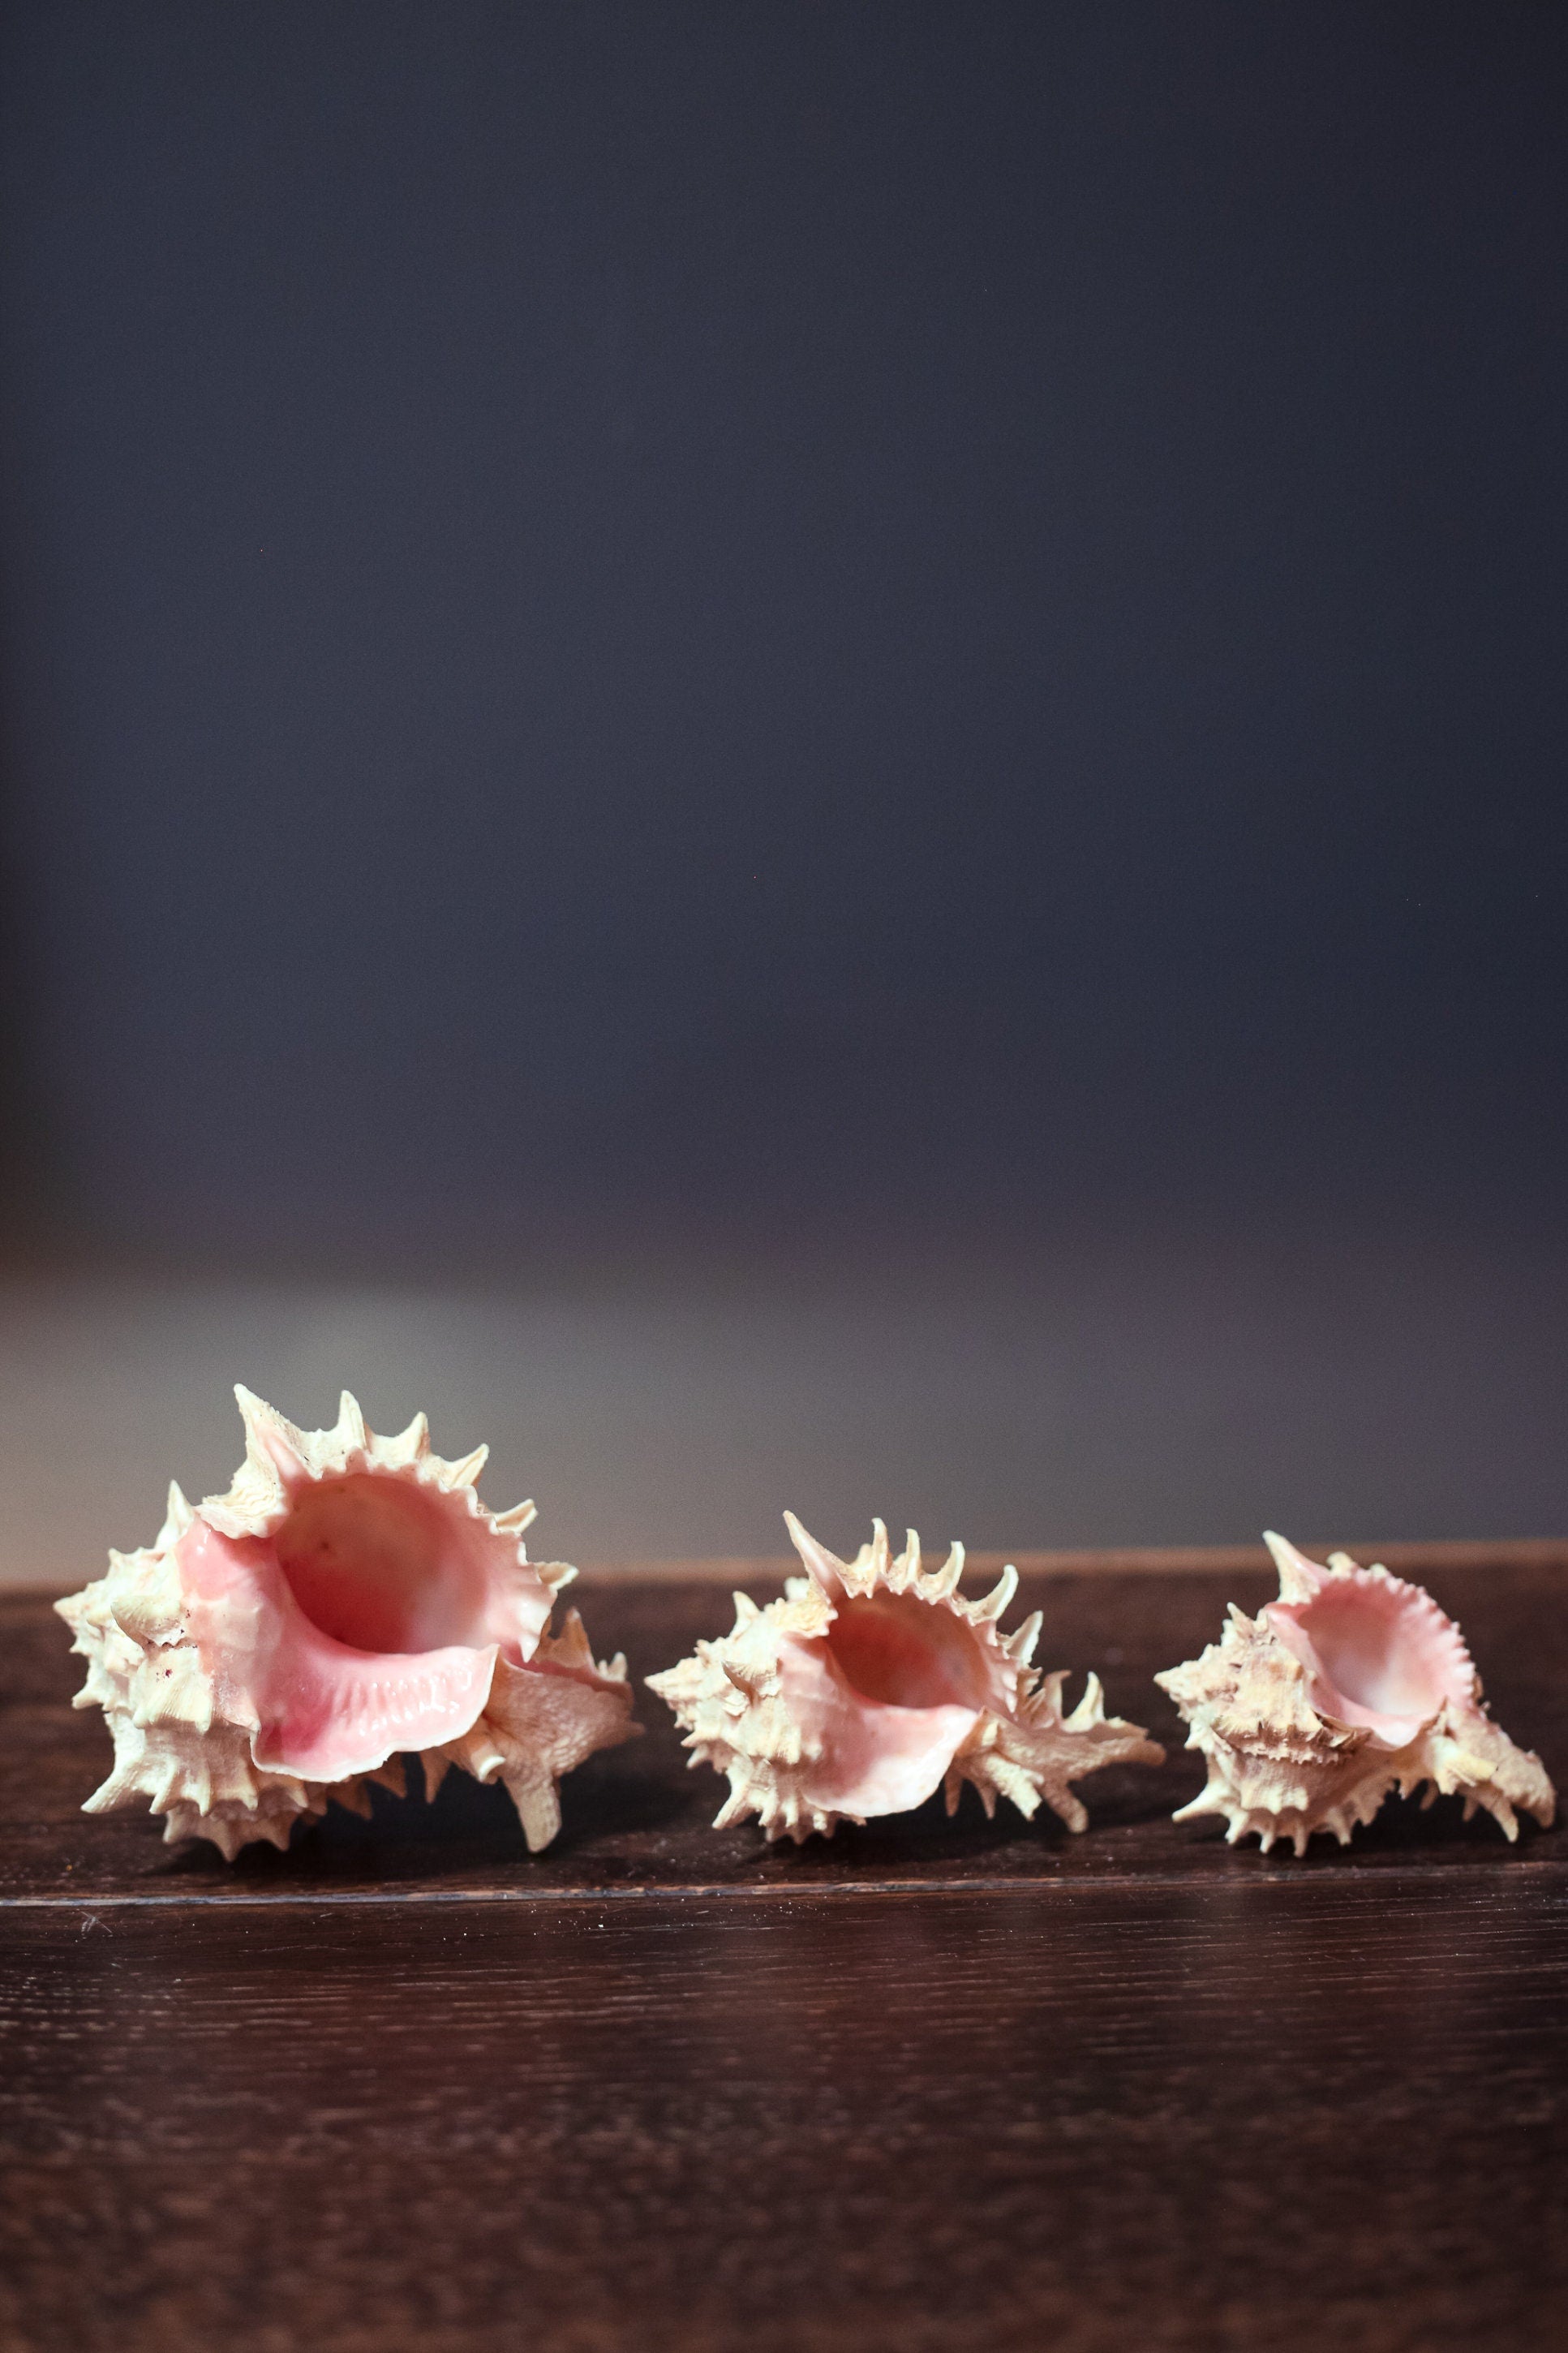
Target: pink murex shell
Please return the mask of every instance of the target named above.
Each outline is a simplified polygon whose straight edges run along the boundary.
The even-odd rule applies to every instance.
[[[1030,1817],[1043,1799],[1077,1831],[1088,1819],[1069,1783],[1112,1762],[1161,1763],[1163,1753],[1139,1726],[1106,1717],[1096,1676],[1070,1717],[1061,1712],[1065,1671],[1042,1677],[1028,1668],[1042,1621],[1037,1612],[1005,1640],[996,1630],[1018,1582],[1010,1567],[989,1596],[973,1602],[959,1598],[964,1551],[956,1545],[943,1567],[922,1575],[917,1536],[893,1559],[882,1522],[851,1564],[837,1559],[786,1514],[786,1524],[806,1574],[788,1580],[784,1597],[763,1609],[736,1592],[734,1630],[647,1683],[675,1712],[694,1765],[710,1764],[728,1778],[731,1790],[713,1826],[720,1829],[755,1814],[768,1839],[831,1835],[837,1824],[908,1811],[944,1785],[950,1815],[966,1781],[976,1786],[989,1816],[1000,1794]]]
[[[1230,1843],[1256,1831],[1265,1850],[1285,1838],[1300,1856],[1311,1834],[1327,1830],[1346,1844],[1355,1825],[1371,1821],[1389,1793],[1463,1794],[1467,1820],[1479,1807],[1492,1814],[1511,1841],[1517,1835],[1516,1808],[1549,1827],[1554,1816],[1555,1794],[1538,1757],[1514,1746],[1482,1704],[1480,1682],[1458,1629],[1423,1588],[1337,1554],[1321,1567],[1271,1532],[1265,1536],[1279,1572],[1280,1598],[1251,1620],[1233,1606],[1223,1637],[1198,1659],[1154,1678],[1174,1699],[1208,1767],[1207,1786],[1175,1819],[1217,1814],[1226,1819]]]
[[[247,1453],[229,1492],[195,1508],[172,1486],[166,1523],[151,1548],[111,1557],[108,1576],[58,1604],[89,1665],[78,1706],[101,1705],[115,1740],[114,1770],[84,1809],[102,1812],[145,1797],[166,1820],[165,1837],[206,1836],[229,1858],[252,1840],[286,1846],[295,1819],[323,1814],[330,1798],[368,1815],[367,1779],[403,1792],[402,1753],[417,1753],[430,1797],[451,1765],[509,1788],[531,1851],[545,1846],[560,1826],[557,1782],[574,1764],[635,1734],[624,1659],[597,1665],[574,1611],[555,1639],[547,1630],[555,1596],[575,1569],[528,1561],[521,1537],[535,1514],[531,1503],[493,1515],[474,1491],[488,1449],[450,1463],[432,1453],[423,1415],[394,1439],[373,1435],[347,1392],[333,1430],[305,1433],[240,1388]]]

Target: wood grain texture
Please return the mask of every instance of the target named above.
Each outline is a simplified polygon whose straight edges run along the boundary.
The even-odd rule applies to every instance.
[[[1258,1570],[1191,1563],[1036,1567],[1016,1606],[1046,1609],[1045,1662],[1100,1672],[1110,1702],[1173,1743],[1164,1770],[1109,1772],[1084,1784],[1090,1832],[939,1810],[784,1852],[708,1826],[722,1785],[687,1771],[668,1716],[645,1694],[646,1738],[574,1776],[557,1847],[531,1860],[503,1797],[451,1777],[435,1807],[393,1801],[227,1867],[205,1846],[165,1850],[149,1817],[79,1814],[108,1757],[102,1723],[68,1706],[79,1668],[41,1599],[0,1604],[0,2348],[6,2353],[839,2353],[839,2348],[1150,2353],[1536,2353],[1567,2341],[1568,1864],[1561,1838],[1394,1805],[1343,1854],[1321,1841],[1303,1862],[1225,1847],[1217,1825],[1168,1821],[1202,1778],[1149,1675],[1214,1636],[1228,1598],[1253,1608],[1273,1588]],[[1568,1554],[1444,1560],[1427,1581],[1467,1626],[1500,1721],[1568,1778]],[[581,1605],[595,1640],[650,1672],[728,1620],[728,1595],[697,1572],[644,1581],[584,1577]]]

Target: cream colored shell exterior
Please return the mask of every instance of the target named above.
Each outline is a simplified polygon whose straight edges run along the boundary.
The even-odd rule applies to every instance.
[[[1510,1842],[1517,1838],[1517,1809],[1548,1827],[1554,1818],[1555,1791],[1538,1757],[1510,1741],[1480,1703],[1478,1679],[1473,1707],[1448,1702],[1402,1747],[1390,1749],[1367,1729],[1319,1713],[1309,1696],[1310,1674],[1261,1614],[1254,1620],[1233,1604],[1222,1637],[1197,1659],[1153,1677],[1173,1700],[1191,1730],[1186,1746],[1203,1753],[1209,1771],[1205,1788],[1173,1817],[1177,1821],[1214,1814],[1227,1820],[1227,1843],[1257,1833],[1266,1852],[1278,1841],[1289,1841],[1300,1857],[1312,1834],[1327,1831],[1346,1845],[1355,1826],[1370,1822],[1394,1788],[1406,1798],[1426,1783],[1425,1805],[1439,1795],[1463,1794],[1467,1820],[1480,1808],[1494,1816]],[[1344,1553],[1328,1561],[1328,1577],[1380,1580],[1440,1619],[1432,1598],[1376,1565],[1363,1570]],[[1308,1602],[1322,1587],[1303,1575],[1293,1548],[1270,1534],[1268,1541],[1279,1571],[1281,1601]]]
[[[176,1484],[171,1484],[166,1521],[153,1546],[131,1554],[110,1551],[109,1574],[57,1605],[89,1666],[76,1707],[100,1706],[114,1741],[114,1768],[82,1810],[102,1813],[145,1798],[165,1820],[165,1841],[204,1836],[231,1861],[244,1844],[263,1840],[283,1849],[298,1819],[321,1816],[331,1799],[363,1816],[371,1811],[367,1783],[405,1791],[400,1758],[343,1781],[318,1782],[257,1765],[250,1750],[256,1719],[205,1663],[185,1626],[185,1604],[174,1550],[196,1516]],[[544,1633],[527,1668],[499,1659],[482,1713],[460,1739],[418,1753],[429,1798],[452,1765],[485,1782],[501,1779],[516,1805],[531,1852],[548,1844],[560,1827],[558,1779],[591,1754],[636,1735],[625,1657],[596,1664],[576,1611],[568,1612],[559,1638]],[[395,1438],[371,1433],[353,1398],[344,1391],[338,1423],[327,1431],[301,1432],[243,1388],[237,1391],[247,1432],[247,1456],[228,1493],[200,1506],[202,1517],[226,1535],[263,1535],[288,1501],[274,1453],[279,1439],[312,1480],[364,1471],[399,1473],[451,1494],[468,1489],[470,1510],[498,1534],[519,1540],[536,1514],[531,1502],[492,1515],[471,1492],[489,1454],[485,1446],[456,1462],[433,1454],[423,1414]],[[527,1564],[552,1597],[578,1573],[566,1564]]]
[[[810,1790],[825,1743],[805,1734],[789,1707],[780,1670],[781,1644],[789,1636],[809,1641],[826,1634],[835,1614],[831,1595],[810,1571],[814,1560],[826,1560],[849,1595],[907,1594],[963,1620],[999,1663],[1009,1702],[1004,1710],[984,1710],[947,1766],[943,1783],[947,1812],[953,1814],[966,1781],[978,1790],[988,1818],[1002,1796],[1030,1818],[1043,1799],[1074,1832],[1086,1829],[1089,1816],[1069,1784],[1108,1765],[1127,1762],[1161,1764],[1165,1753],[1140,1726],[1104,1715],[1102,1688],[1093,1672],[1075,1710],[1064,1715],[1061,1696],[1068,1670],[1042,1674],[1029,1667],[1043,1620],[1037,1611],[1005,1639],[996,1627],[1016,1591],[1017,1570],[1008,1566],[992,1592],[973,1602],[959,1596],[965,1550],[956,1544],[942,1568],[922,1574],[919,1538],[910,1531],[905,1550],[893,1558],[882,1521],[852,1563],[825,1554],[787,1513],[786,1524],[809,1573],[786,1579],[785,1594],[762,1609],[739,1590],[732,1597],[737,1618],[729,1636],[698,1643],[694,1655],[646,1681],[675,1712],[694,1767],[709,1764],[729,1779],[730,1792],[712,1826],[722,1829],[754,1815],[767,1838],[802,1841],[814,1831],[831,1837],[840,1819],[862,1823],[867,1817],[815,1803]]]

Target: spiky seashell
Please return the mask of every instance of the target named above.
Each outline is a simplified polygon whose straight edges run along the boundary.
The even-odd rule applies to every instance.
[[[882,1521],[853,1562],[839,1561],[785,1514],[789,1534],[807,1573],[787,1579],[784,1596],[762,1609],[737,1591],[733,1631],[647,1682],[676,1713],[694,1765],[708,1763],[728,1777],[731,1792],[714,1821],[719,1829],[755,1814],[768,1839],[832,1833],[837,1822],[906,1812],[943,1785],[951,1815],[966,1780],[977,1788],[988,1816],[1004,1795],[1027,1818],[1043,1799],[1076,1831],[1089,1820],[1069,1783],[1114,1762],[1162,1763],[1164,1752],[1138,1726],[1106,1715],[1096,1675],[1070,1716],[1061,1711],[1066,1670],[1043,1676],[1029,1667],[1042,1621],[1037,1611],[1007,1639],[996,1628],[1018,1584],[1013,1567],[982,1600],[959,1597],[964,1548],[955,1544],[943,1567],[923,1575],[916,1535],[894,1559]]]
[[[1271,1531],[1265,1537],[1279,1572],[1280,1596],[1251,1620],[1232,1604],[1224,1634],[1196,1660],[1155,1676],[1191,1727],[1188,1743],[1207,1759],[1208,1784],[1174,1819],[1216,1814],[1227,1819],[1229,1843],[1256,1831],[1265,1851],[1287,1838],[1300,1857],[1312,1833],[1327,1830],[1346,1844],[1355,1825],[1371,1821],[1392,1788],[1405,1797],[1426,1783],[1425,1805],[1440,1794],[1462,1793],[1467,1820],[1481,1807],[1515,1840],[1517,1808],[1550,1826],[1556,1795],[1538,1757],[1513,1746],[1482,1704],[1480,1682],[1458,1629],[1423,1588],[1337,1553],[1321,1567]]]
[[[100,1705],[115,1740],[114,1769],[83,1810],[103,1812],[145,1796],[166,1820],[165,1838],[207,1837],[229,1858],[253,1840],[285,1847],[297,1817],[322,1815],[330,1799],[368,1814],[367,1780],[404,1792],[401,1754],[419,1755],[429,1797],[451,1764],[484,1781],[501,1778],[516,1804],[531,1852],[545,1846],[559,1829],[558,1778],[589,1755],[636,1734],[624,1658],[596,1665],[574,1610],[557,1639],[546,1631],[555,1596],[577,1571],[528,1561],[521,1536],[535,1514],[531,1502],[494,1515],[474,1492],[488,1448],[449,1463],[432,1453],[423,1414],[395,1438],[373,1435],[347,1391],[334,1429],[304,1433],[240,1387],[247,1455],[229,1492],[193,1508],[172,1485],[166,1523],[153,1546],[125,1556],[112,1551],[107,1576],[56,1605],[89,1663],[77,1706]]]

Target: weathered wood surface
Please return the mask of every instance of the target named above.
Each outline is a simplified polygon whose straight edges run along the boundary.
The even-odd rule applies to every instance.
[[[666,1712],[644,1694],[645,1738],[574,1776],[558,1846],[530,1860],[504,1797],[450,1776],[435,1808],[378,1798],[374,1823],[338,1814],[288,1854],[163,1848],[149,1817],[79,1814],[109,1754],[100,1719],[68,1708],[79,1665],[41,1598],[0,1601],[0,2347],[4,2353],[837,2353],[840,2348],[1178,2353],[1535,2353],[1568,2341],[1568,1841],[1526,1826],[1517,1848],[1452,1804],[1392,1808],[1344,1853],[1321,1841],[1304,1861],[1225,1848],[1219,1825],[1169,1822],[1203,1778],[1149,1677],[1215,1635],[1228,1598],[1255,1608],[1272,1580],[1240,1562],[1210,1568],[1060,1565],[1026,1575],[1017,1607],[1047,1609],[1043,1661],[1101,1672],[1109,1702],[1173,1744],[1164,1770],[1113,1770],[1084,1783],[1090,1832],[939,1810],[795,1851],[707,1829],[722,1785],[689,1773]],[[1568,1780],[1568,1549],[1443,1556],[1426,1580],[1466,1625],[1500,1721]],[[577,1594],[599,1649],[625,1646],[639,1676],[728,1623],[728,1594],[696,1565],[688,1577],[584,1578]]]

